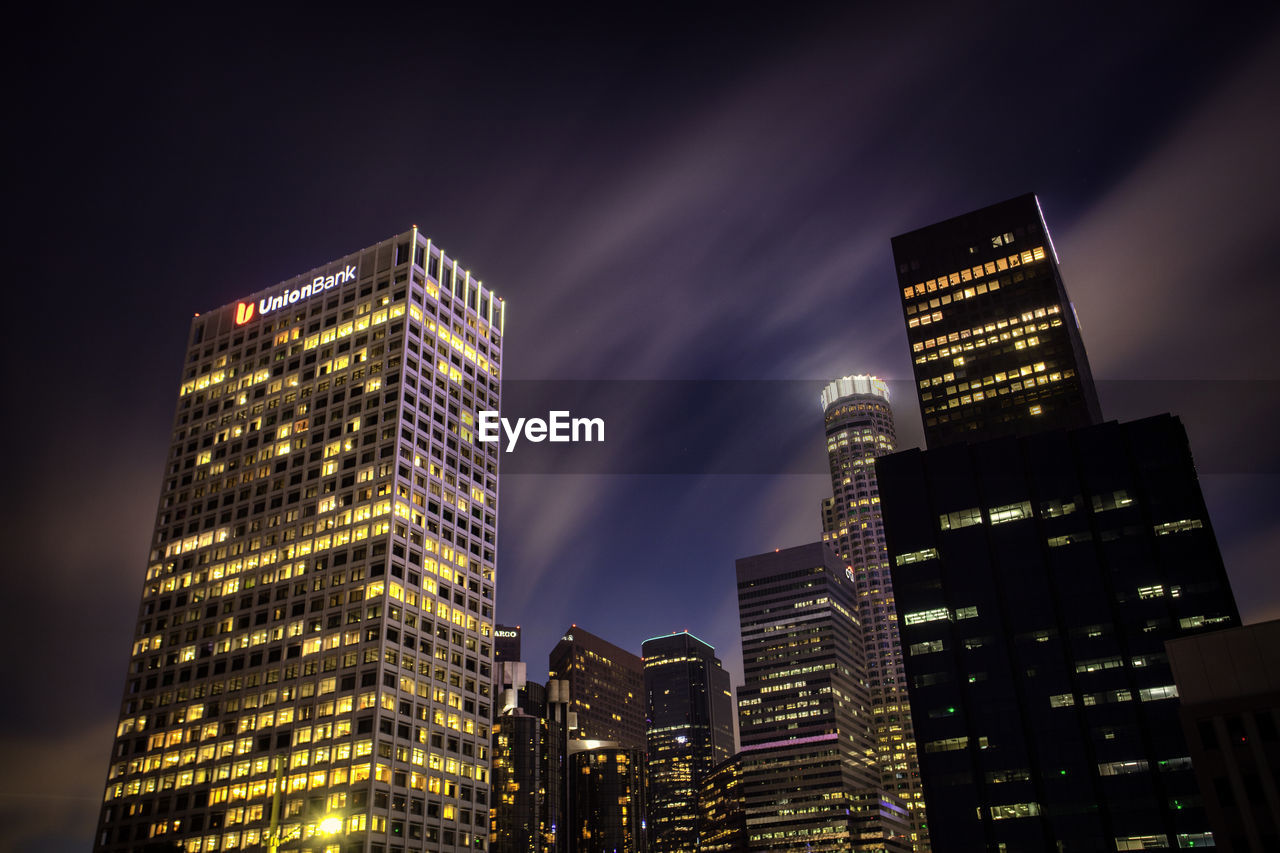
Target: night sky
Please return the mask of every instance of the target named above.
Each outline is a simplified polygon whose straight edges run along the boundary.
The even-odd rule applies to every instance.
[[[586,457],[503,457],[497,619],[522,626],[531,676],[544,677],[547,651],[571,622],[635,651],[646,637],[686,628],[714,645],[740,681],[734,558],[820,539],[819,501],[829,495],[818,392],[826,379],[860,371],[902,381],[911,376],[889,237],[1030,190],[1040,195],[1108,417],[1124,419],[1173,410],[1186,421],[1224,558],[1246,622],[1280,617],[1280,454],[1276,316],[1280,316],[1280,17],[1258,4],[1203,14],[1162,4],[1004,4],[968,8],[717,4],[574,14],[544,7],[330,12],[305,4],[229,16],[110,4],[11,23],[6,40],[8,134],[4,456],[4,694],[0,709],[0,850],[83,851],[90,845],[127,661],[190,318],[416,225],[508,301],[503,371],[511,400],[606,395],[612,419],[670,411],[672,432],[630,441],[624,422]],[[920,444],[919,411],[908,381],[892,386],[901,447]]]

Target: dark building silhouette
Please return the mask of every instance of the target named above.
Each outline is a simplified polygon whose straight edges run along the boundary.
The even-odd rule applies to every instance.
[[[842,565],[826,545],[821,542],[736,560],[736,569],[745,683],[738,693],[742,800],[751,850],[790,851],[909,850],[907,811],[896,797],[881,797],[879,771],[870,732],[871,719],[852,568]],[[865,803],[884,799],[886,811],[865,809]]]
[[[1023,435],[1047,429],[1078,427],[1101,422],[1101,412],[1076,317],[1059,274],[1057,258],[1035,195],[1027,194],[892,238],[892,247],[927,444],[930,449],[959,440],[975,441],[1005,435]]]
[[[646,734],[642,661],[637,655],[622,649],[574,624],[563,636],[549,655],[548,666],[551,679],[567,682],[568,710],[576,724],[574,738],[612,742],[624,747],[645,750]]]
[[[900,797],[911,813],[913,846],[923,851],[927,846],[924,806],[896,613],[874,464],[876,459],[895,450],[895,431],[887,384],[875,377],[856,375],[836,379],[825,386],[821,395],[833,497],[823,502],[823,538],[843,564],[852,568],[862,634],[873,725],[872,732],[881,789]]]
[[[1176,417],[1164,416],[900,453],[877,460],[877,471],[934,850],[1128,850],[1209,845],[1209,826],[1178,717],[1177,691],[1163,644],[1170,639],[1238,624],[1239,618],[1202,496],[1184,429]]]
[[[599,747],[571,753],[569,758],[571,813],[572,853],[645,853],[648,849],[645,825],[646,805],[645,782],[645,762],[643,750],[614,747]]]
[[[184,850],[266,850],[275,841],[315,844],[322,826],[339,820],[343,849],[473,850],[487,846],[498,445],[479,442],[469,426],[478,411],[498,408],[504,303],[415,228],[196,317],[188,333],[151,543],[143,578],[94,849],[114,853],[180,844]]]
[[[733,707],[730,680],[712,646],[686,632],[649,639],[643,643],[644,687],[647,711],[648,833],[650,848],[655,853],[675,853],[697,850],[699,830],[698,798],[703,777],[733,753]]]
[[[1168,641],[1166,646],[1179,693],[1183,725],[1218,851],[1225,853],[1264,853],[1280,850],[1280,619]]]

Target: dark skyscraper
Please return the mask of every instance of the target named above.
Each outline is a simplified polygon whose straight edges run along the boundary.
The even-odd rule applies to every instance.
[[[1100,420],[1085,356],[1036,199],[1030,194],[893,240],[929,448],[886,456],[876,464],[913,716],[934,850],[1131,850],[1213,844],[1177,713],[1177,693],[1163,643],[1167,640],[1240,621],[1207,515],[1183,425],[1170,414],[1124,424]]]
[[[1076,317],[1063,285],[1055,252],[1035,196],[1028,194],[895,237],[892,245],[927,445],[930,449],[959,440],[975,441],[1003,435],[1024,435],[1051,428],[1070,428],[1098,423],[1102,417]]]
[[[1117,423],[891,455],[878,463],[882,499],[933,844],[936,851],[1096,849],[1100,839],[1112,850],[1204,846],[1209,831],[1177,712],[1177,692],[1164,648],[1165,640],[1239,622],[1180,421],[1168,415],[1122,424]]]
[[[614,742],[624,747],[642,750],[646,748],[643,666],[640,658],[574,625],[563,636],[549,655],[548,667],[551,678],[568,682],[568,711],[576,716],[577,727],[571,736],[578,739]]]
[[[874,725],[872,732],[883,790],[897,794],[911,810],[913,846],[926,850],[924,809],[889,564],[887,556],[874,460],[895,450],[895,431],[887,384],[872,376],[849,376],[829,382],[821,393],[833,497],[823,502],[823,538],[844,565],[852,567]]]
[[[396,849],[403,845],[462,851],[487,845],[498,446],[479,443],[472,429],[478,410],[498,409],[503,304],[415,229],[197,317],[191,323],[156,518],[96,840],[97,850],[124,853],[152,844],[195,850],[264,850],[280,840],[322,846],[318,833],[339,832],[343,850]]]
[[[733,755],[733,706],[728,673],[723,669],[713,647],[686,632],[649,639],[642,646],[647,714],[649,831],[650,849],[657,853],[680,853],[697,849],[699,824],[698,798],[703,778],[716,766]]]
[[[739,691],[742,795],[751,850],[791,851],[909,850],[907,812],[896,796],[881,798],[879,773],[870,732],[871,718],[852,570],[841,563],[824,543],[817,543],[739,559],[736,564],[745,685]]]

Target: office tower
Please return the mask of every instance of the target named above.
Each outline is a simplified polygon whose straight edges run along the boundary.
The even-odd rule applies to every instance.
[[[895,237],[892,246],[928,448],[961,440],[976,441],[1003,435],[1023,435],[1050,428],[1071,428],[1101,422],[1101,415],[1077,320],[1062,283],[1055,252],[1035,196],[1028,194]]]
[[[507,626],[499,624],[494,627],[494,655],[495,661],[522,661],[521,644],[521,626]]]
[[[1280,619],[1172,640],[1166,646],[1180,699],[1180,714],[1217,850],[1227,853],[1258,853],[1280,850]]]
[[[568,711],[576,720],[576,739],[612,742],[624,747],[644,750],[646,744],[642,662],[640,658],[574,625],[563,636],[549,655],[548,667],[551,679],[566,681],[568,691]]]
[[[886,799],[886,815],[859,810],[869,797],[879,802],[879,773],[870,732],[869,702],[852,570],[840,563],[824,543],[816,543],[736,560],[736,566],[745,684],[739,691],[742,791],[749,845],[752,850],[789,851],[908,850],[906,811],[892,795]]]
[[[741,756],[736,754],[714,768],[702,780],[699,797],[700,820],[697,850],[701,853],[748,853],[746,822],[741,789]]]
[[[876,463],[933,847],[936,851],[1009,850],[1127,850],[1208,846],[1212,841],[1178,714],[1177,691],[1164,645],[1166,640],[1239,623],[1239,618],[1203,501],[1185,432],[1175,416],[1163,416],[890,455]]]
[[[645,763],[643,750],[618,747],[597,747],[571,753],[569,761],[572,804],[570,813],[572,853],[646,853],[648,849],[645,824],[646,804],[645,781]]]
[[[490,853],[555,853],[564,849],[559,833],[559,807],[564,783],[562,777],[563,733],[558,725],[536,712],[517,706],[507,711],[494,722],[493,733],[492,794],[490,812]]]
[[[890,568],[887,558],[874,460],[894,450],[895,434],[887,384],[875,377],[854,375],[828,382],[821,393],[833,497],[823,502],[823,539],[844,565],[851,567],[862,633],[873,722],[873,736],[882,789],[900,796],[910,810],[913,846],[918,850],[927,850],[924,805],[899,637]]]
[[[97,834],[95,849],[123,853],[150,843],[200,850],[303,848],[389,853],[410,849],[472,850],[487,845],[498,446],[475,443],[476,412],[499,408],[502,302],[415,229],[192,319],[141,599]]]
[[[722,667],[713,647],[685,631],[646,640],[642,646],[647,717],[647,751],[649,820],[648,829],[649,844],[654,853],[679,853],[698,849],[699,816],[698,799],[702,779],[717,765],[733,754],[732,696],[728,674]]]

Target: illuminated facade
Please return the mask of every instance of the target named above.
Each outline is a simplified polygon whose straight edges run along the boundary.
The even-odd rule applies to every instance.
[[[899,796],[910,810],[914,849],[928,850],[923,799],[892,587],[875,472],[875,459],[894,451],[895,431],[887,384],[875,377],[854,375],[828,382],[821,393],[833,497],[822,503],[823,538],[843,564],[852,568],[862,633],[873,724],[873,737],[883,790]]]
[[[877,464],[933,850],[1136,850],[1213,845],[1178,713],[1178,695],[1164,641],[1240,623],[1204,503],[1184,430],[1176,417],[1164,416],[894,454]]]
[[[493,725],[493,762],[490,852],[495,853],[558,853],[563,847],[557,836],[563,787],[562,772],[563,734],[559,726],[538,714],[517,707],[500,716]]]
[[[698,797],[703,777],[733,753],[732,696],[728,674],[722,667],[713,647],[685,631],[648,640],[642,646],[647,714],[649,833],[650,849],[657,853],[679,853],[698,849],[699,821]]]
[[[741,775],[740,756],[736,755],[716,767],[703,778],[699,798],[700,820],[697,850],[701,853],[748,853],[745,815],[741,792]]]
[[[644,750],[615,747],[599,747],[572,753],[569,758],[571,803],[572,853],[647,853],[648,849],[645,821],[646,807]]]
[[[1003,435],[1023,435],[1045,429],[1078,427],[1101,422],[1100,408],[1076,318],[1059,273],[1056,255],[1035,196],[1030,193],[893,238],[892,246],[927,444],[930,449],[960,440],[977,441]]]
[[[738,693],[742,798],[750,849],[776,851],[905,851],[910,849],[905,808],[889,794],[887,815],[862,807],[868,800],[881,801],[880,776],[870,729],[871,715],[853,573],[821,542],[736,560],[736,569],[745,683]]]
[[[646,745],[643,666],[640,658],[575,625],[563,636],[549,655],[548,664],[550,679],[566,681],[568,692],[568,711],[576,722],[573,738],[613,742],[623,747],[644,750]]]
[[[95,844],[102,853],[121,853],[154,844],[195,851],[285,849],[353,853],[483,849],[487,847],[498,448],[474,441],[476,412],[498,408],[504,304],[415,228],[246,299],[195,317],[191,325],[157,514]]]

